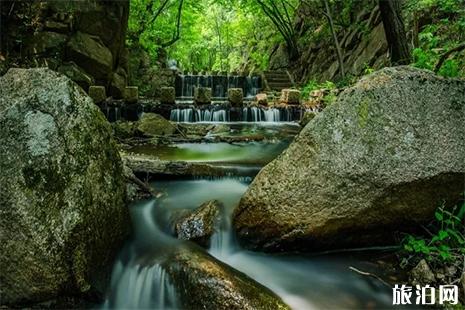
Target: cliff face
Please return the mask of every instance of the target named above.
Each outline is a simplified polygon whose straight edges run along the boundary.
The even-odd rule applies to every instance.
[[[283,46],[278,47],[271,57],[270,65],[272,69],[290,68],[296,82],[303,82],[313,79],[320,81],[337,79],[339,75],[339,66],[333,40],[329,31],[322,26],[315,28],[309,25],[317,18],[322,19],[322,12],[310,11],[301,8],[299,16],[296,20],[295,26],[299,36],[299,48],[300,56],[296,61],[290,62],[287,57]],[[380,69],[388,62],[387,52],[388,48],[378,6],[374,6],[370,8],[361,8],[348,27],[337,27],[337,35],[342,51],[346,74],[360,76],[366,68]]]
[[[89,0],[65,1],[1,1],[1,26],[2,30],[0,64],[0,73],[4,73],[9,67],[32,67],[45,66],[65,74],[80,85],[87,92],[89,85],[101,85],[106,87],[109,94],[115,97],[120,97],[127,83],[128,61],[127,51],[124,46],[129,12],[129,0],[115,1]]]

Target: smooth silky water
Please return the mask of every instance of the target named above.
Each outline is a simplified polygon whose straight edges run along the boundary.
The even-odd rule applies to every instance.
[[[222,213],[223,218],[211,240],[210,254],[272,290],[294,309],[341,309],[386,308],[391,306],[391,292],[379,282],[368,277],[361,276],[350,270],[348,266],[357,266],[361,261],[345,256],[332,256],[276,255],[252,252],[242,249],[235,240],[231,224],[231,214],[253,178],[253,173],[248,177],[233,177],[162,180],[151,183],[155,189],[165,193],[161,199],[138,202],[131,206],[130,210],[134,231],[132,238],[127,243],[114,266],[110,291],[104,309],[176,309],[181,307],[178,294],[162,266],[166,256],[175,249],[186,246],[188,242],[173,238],[171,221],[173,214],[183,209],[194,209],[209,200],[216,199],[222,202],[225,207]],[[270,134],[268,138],[279,137],[277,143],[253,143],[243,144],[211,143],[175,145],[165,148],[145,150],[151,155],[171,160],[203,161],[235,165],[247,171],[251,165],[262,166],[277,156],[288,144],[297,131],[292,127],[267,127],[236,124],[232,126],[229,135],[243,135],[244,131],[254,130]]]
[[[151,156],[161,160],[174,161],[201,162],[234,165],[256,165],[263,166],[278,156],[287,147],[299,130],[299,126],[295,124],[274,124],[257,126],[256,124],[238,123],[228,123],[221,126],[227,126],[228,130],[225,132],[212,133],[208,134],[204,143],[178,143],[154,146],[150,145],[142,145],[133,147],[129,151],[133,153]],[[232,137],[255,137],[259,136],[265,140],[261,142],[241,142],[229,143],[223,142],[215,143],[207,141],[221,136]]]
[[[158,190],[165,192],[165,197],[159,200],[152,200],[137,203],[130,207],[134,230],[134,235],[123,250],[114,268],[112,279],[112,289],[104,308],[125,309],[171,309],[180,308],[177,293],[160,264],[164,256],[177,247],[184,246],[186,242],[175,239],[170,233],[170,216],[181,209],[194,209],[204,202],[213,199],[221,200],[225,206],[225,223],[212,238],[209,252],[216,258],[241,271],[273,291],[294,309],[351,309],[387,307],[391,305],[390,291],[375,281],[361,276],[349,270],[349,266],[357,266],[357,260],[346,257],[325,256],[315,257],[275,255],[251,252],[242,249],[235,240],[230,225],[230,215],[250,183],[251,178],[225,178],[214,180],[203,179],[158,181],[151,184]]]

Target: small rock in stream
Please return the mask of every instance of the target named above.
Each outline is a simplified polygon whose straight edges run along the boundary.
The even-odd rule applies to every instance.
[[[184,240],[190,240],[204,247],[208,247],[210,242],[211,237],[214,233],[218,223],[219,223],[220,219],[221,210],[223,207],[222,203],[216,200],[210,200],[194,210],[183,215],[175,221],[175,233],[178,238]]]

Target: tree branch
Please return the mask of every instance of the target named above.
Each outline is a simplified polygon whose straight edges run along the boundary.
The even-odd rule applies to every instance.
[[[465,50],[465,43],[463,43],[448,51],[441,55],[441,56],[434,70],[435,73],[438,73],[443,64],[447,59],[449,56],[456,52],[458,52],[462,50]]]

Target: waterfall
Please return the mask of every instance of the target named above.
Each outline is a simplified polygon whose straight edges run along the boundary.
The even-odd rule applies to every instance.
[[[194,87],[207,87],[211,88],[213,97],[226,99],[227,95],[227,90],[230,88],[242,88],[245,97],[251,98],[257,94],[261,88],[261,81],[259,76],[253,76],[225,75],[195,75],[189,74],[183,75],[181,74],[176,76],[175,82],[176,94],[177,98],[192,98],[194,94]]]
[[[171,110],[170,115],[170,119],[171,121],[180,122],[192,122],[194,121],[193,114],[194,116],[194,112],[192,108],[187,108],[185,109],[175,109]]]
[[[114,299],[107,301],[104,308],[109,309],[119,308],[120,309],[174,309],[178,308],[178,298],[174,287],[164,269],[158,264],[151,266],[143,266],[136,264],[132,266],[123,266],[122,262],[118,261],[114,269],[112,280],[112,287]]]
[[[230,120],[229,116],[229,112],[224,109],[213,111],[206,109],[199,109],[189,108],[181,109],[177,108],[171,110],[170,115],[170,120],[176,122],[227,122]]]
[[[279,109],[272,108],[272,109],[265,110],[264,113],[265,121],[268,122],[279,122],[281,119],[281,114]]]
[[[233,120],[231,118],[231,111],[229,108],[221,109],[212,106],[207,108],[173,108],[170,112],[170,120],[174,122],[229,122],[234,121],[251,122],[291,122],[296,120],[293,115],[293,111],[289,109],[269,108],[254,107],[244,108],[238,111],[239,113],[233,115]]]

